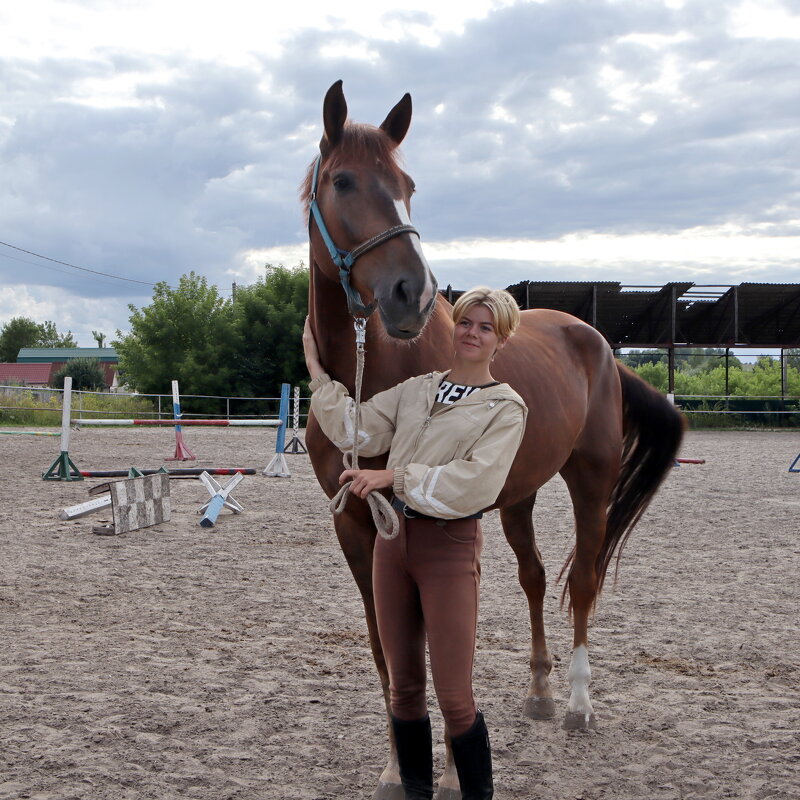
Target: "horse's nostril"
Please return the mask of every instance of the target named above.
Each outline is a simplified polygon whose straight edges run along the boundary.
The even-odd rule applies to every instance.
[[[406,287],[406,281],[402,280],[395,285],[395,291],[394,291],[396,299],[400,301],[403,304],[407,304],[409,301],[408,293]]]

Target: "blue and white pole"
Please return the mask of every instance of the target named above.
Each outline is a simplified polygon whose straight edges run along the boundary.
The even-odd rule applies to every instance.
[[[182,461],[195,460],[196,456],[192,452],[185,443],[183,439],[182,426],[178,424],[175,426],[176,444],[175,456],[164,459],[167,461]],[[172,380],[173,410],[174,420],[181,420],[181,415],[179,385],[177,380]]]
[[[280,425],[277,432],[275,454],[272,459],[263,472],[264,475],[272,477],[292,477],[284,455],[285,439],[285,434],[288,423],[290,384],[284,382],[281,386],[281,394],[279,410]]]

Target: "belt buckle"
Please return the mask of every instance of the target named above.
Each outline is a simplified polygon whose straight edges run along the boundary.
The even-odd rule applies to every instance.
[[[417,513],[406,504],[404,504],[402,511],[404,516],[408,519],[415,518],[417,517]]]

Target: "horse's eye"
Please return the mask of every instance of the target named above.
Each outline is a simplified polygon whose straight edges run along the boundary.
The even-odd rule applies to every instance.
[[[344,191],[352,187],[352,182],[348,176],[344,175],[338,175],[333,178],[333,184],[334,188],[338,191]]]

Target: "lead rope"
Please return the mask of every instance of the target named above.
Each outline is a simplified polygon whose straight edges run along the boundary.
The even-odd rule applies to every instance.
[[[352,451],[343,453],[343,462],[345,469],[359,469],[358,454],[360,423],[361,413],[360,409],[362,380],[364,367],[366,318],[358,317],[354,319],[356,337],[356,365],[354,431]],[[388,500],[379,492],[373,490],[368,494],[367,499],[378,534],[383,538],[389,540],[393,539],[399,534],[399,524],[397,516]],[[350,493],[349,491],[352,481],[347,481],[330,502],[330,510],[335,514],[341,514],[344,510]]]

